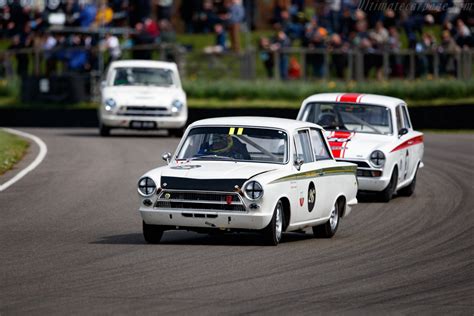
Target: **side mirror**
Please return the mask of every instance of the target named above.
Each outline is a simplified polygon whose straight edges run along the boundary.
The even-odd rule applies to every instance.
[[[404,128],[400,129],[398,134],[399,136],[400,137],[408,133],[409,132],[407,128]]]
[[[295,159],[294,164],[297,170],[299,171],[301,168],[302,164],[304,164],[304,160],[300,158],[296,158],[296,161]]]
[[[105,80],[103,81],[101,81],[100,88],[103,89],[106,87],[107,83]]]
[[[162,155],[162,159],[168,163],[166,164],[169,164],[172,157],[172,154],[169,152],[167,152]]]

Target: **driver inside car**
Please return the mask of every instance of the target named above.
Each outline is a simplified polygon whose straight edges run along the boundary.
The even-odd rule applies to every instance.
[[[231,135],[218,134],[214,134],[211,140],[207,143],[202,146],[198,152],[198,156],[207,155],[212,155],[230,157],[236,159],[251,160],[250,154],[249,154],[245,144],[243,144],[240,140],[236,138]]]
[[[342,124],[339,124],[337,116],[333,113],[329,113],[328,112],[320,114],[318,122],[318,126],[319,125],[326,129],[337,129]]]

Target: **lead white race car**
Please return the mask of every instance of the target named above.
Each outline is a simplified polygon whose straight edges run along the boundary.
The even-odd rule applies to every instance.
[[[360,191],[367,191],[376,192],[382,201],[388,202],[397,191],[400,195],[410,196],[414,193],[418,169],[423,167],[423,155],[424,151],[423,134],[413,129],[406,103],[400,99],[384,96],[366,94],[344,93],[315,94],[303,101],[297,119],[303,121],[317,123],[325,129],[335,160],[355,163],[358,167],[357,173]]]
[[[315,124],[286,119],[251,117],[234,117],[201,120],[190,125],[174,154],[167,153],[163,157],[169,165],[150,170],[137,181],[140,200],[139,211],[143,220],[143,236],[148,243],[160,243],[164,231],[179,229],[201,232],[232,231],[249,231],[260,232],[265,244],[274,245],[279,244],[283,232],[296,231],[311,227],[316,236],[330,238],[336,233],[342,217],[347,216],[357,201],[356,164],[335,161],[320,127]]]
[[[147,130],[166,129],[174,136],[181,136],[188,116],[186,95],[182,87],[178,70],[176,63],[156,61],[136,60],[123,60],[110,63],[105,79],[102,83],[102,101],[99,110],[99,127],[101,136],[108,136],[111,130],[119,128],[126,129],[138,129]]]

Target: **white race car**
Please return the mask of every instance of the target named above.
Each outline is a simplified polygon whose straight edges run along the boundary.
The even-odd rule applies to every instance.
[[[385,96],[349,93],[344,94],[330,93],[314,95],[304,100],[297,119],[303,121],[316,123],[324,127],[334,157],[339,161],[353,162],[359,166],[357,172],[360,191],[376,191],[382,201],[388,202],[397,191],[400,195],[411,196],[415,190],[417,171],[424,166],[422,161],[424,149],[423,134],[413,130],[406,103],[400,99]]]
[[[181,136],[188,116],[186,95],[182,87],[176,63],[140,60],[125,60],[112,62],[107,71],[105,81],[102,82],[102,100],[99,112],[100,132],[101,136],[108,136],[112,128],[151,129],[167,129],[173,135]]]
[[[357,203],[356,164],[334,161],[321,128],[315,124],[286,119],[250,117],[202,119],[189,126],[174,155],[168,153],[163,156],[169,165],[151,170],[138,180],[138,191],[140,198],[140,211],[143,221],[143,232],[145,240],[150,243],[159,243],[165,230],[179,229],[203,232],[234,231],[260,231],[266,244],[277,245],[284,231],[298,231],[312,226],[315,235],[328,238],[334,235],[340,222],[340,218],[349,214],[352,206]]]

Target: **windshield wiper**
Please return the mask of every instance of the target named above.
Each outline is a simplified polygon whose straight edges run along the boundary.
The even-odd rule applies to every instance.
[[[194,157],[191,158],[190,161],[194,160],[207,159],[211,158],[212,159],[221,159],[236,160],[232,157],[216,155],[215,154],[213,155],[205,155]]]

